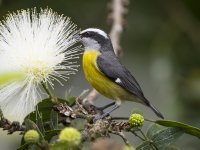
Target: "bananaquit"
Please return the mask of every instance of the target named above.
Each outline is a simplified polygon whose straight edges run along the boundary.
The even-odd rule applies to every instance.
[[[146,99],[142,91],[140,86],[136,80],[133,76],[121,63],[117,56],[115,55],[111,40],[108,35],[103,31],[99,29],[95,28],[89,28],[84,30],[79,33],[78,38],[84,46],[85,50],[83,56],[83,68],[85,76],[88,82],[100,93],[106,97],[116,101],[113,109],[101,116],[101,119],[119,107],[122,101],[131,101],[140,103],[151,108],[156,115],[161,118],[164,118],[162,114]]]

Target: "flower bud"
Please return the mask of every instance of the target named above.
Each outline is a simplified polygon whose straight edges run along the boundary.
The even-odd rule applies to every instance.
[[[40,136],[38,132],[34,130],[29,130],[25,133],[24,137],[24,141],[27,143],[37,143],[39,140]]]
[[[129,145],[125,145],[127,146],[124,146],[122,150],[135,150],[135,148]]]
[[[135,114],[132,114],[129,118],[129,122],[132,128],[133,127],[141,127],[143,125],[144,119],[142,115],[134,113]]]
[[[59,141],[64,142],[68,142],[66,143],[70,146],[76,146],[80,144],[81,140],[81,135],[79,131],[74,128],[70,127],[67,127],[63,129],[59,135]]]

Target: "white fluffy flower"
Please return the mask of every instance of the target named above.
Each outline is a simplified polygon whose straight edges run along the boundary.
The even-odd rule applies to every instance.
[[[68,75],[75,73],[77,66],[72,60],[78,58],[79,47],[70,48],[77,42],[73,37],[76,33],[77,35],[76,27],[69,19],[57,14],[50,9],[44,9],[37,13],[36,9],[32,9],[28,10],[23,10],[13,13],[8,14],[4,21],[0,22],[0,72],[20,72],[25,74],[25,80],[17,81],[5,86],[0,89],[0,106],[3,112],[4,117],[12,121],[16,121],[23,122],[25,116],[34,110],[36,105],[41,99],[40,82],[46,82],[53,86],[52,80],[56,80],[61,84],[60,80],[64,80],[68,79]]]

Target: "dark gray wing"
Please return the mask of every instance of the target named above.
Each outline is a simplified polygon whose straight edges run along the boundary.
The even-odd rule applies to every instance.
[[[157,116],[164,119],[163,115],[145,98],[143,93],[137,81],[136,80],[126,68],[121,64],[119,60],[114,54],[114,53],[106,53],[102,54],[97,58],[97,66],[100,71],[107,77],[111,80],[125,89],[142,100],[144,103],[145,104],[151,108]]]
[[[117,57],[112,53],[107,53],[105,54],[101,54],[97,59],[97,65],[99,70],[106,76],[111,80],[125,89],[136,96],[143,100],[144,98],[143,92],[142,92],[141,88],[136,80],[126,68],[122,65]]]

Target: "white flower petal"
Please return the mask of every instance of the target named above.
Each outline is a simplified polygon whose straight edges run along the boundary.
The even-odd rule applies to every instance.
[[[41,97],[38,92],[36,87],[31,87],[33,86],[31,83],[25,84],[24,85],[19,83],[14,83],[0,90],[0,100],[1,108],[4,114],[5,119],[6,118],[9,118],[10,121],[16,121],[16,120],[22,123],[24,119],[30,112],[34,111],[35,108],[34,107],[41,99]]]
[[[65,80],[69,78],[68,75],[76,73],[78,67],[73,60],[79,58],[77,51],[81,50],[77,47],[73,48],[70,47],[76,43],[76,40],[72,38],[78,31],[76,31],[76,26],[70,22],[70,19],[57,14],[50,9],[41,10],[38,14],[35,8],[30,10],[22,10],[15,13],[9,14],[6,18],[0,25],[0,72],[13,72],[15,71],[24,73],[26,75],[26,79],[22,81],[13,83],[0,89],[0,106],[5,117],[10,120],[23,121],[26,115],[34,110],[36,105],[41,99],[39,87],[41,82],[46,82],[53,86],[53,80],[56,80],[61,83],[61,80]]]

